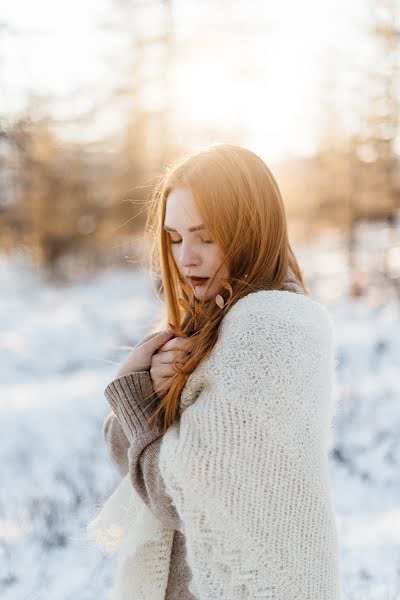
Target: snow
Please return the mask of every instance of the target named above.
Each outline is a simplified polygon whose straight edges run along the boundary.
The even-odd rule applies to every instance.
[[[0,372],[1,376],[0,413],[0,593],[2,600],[76,600],[105,600],[116,568],[114,557],[106,556],[86,537],[85,526],[117,485],[120,477],[109,459],[100,429],[109,408],[102,391],[114,376],[124,354],[116,345],[133,345],[142,338],[162,306],[156,298],[147,272],[124,269],[107,270],[89,280],[72,285],[51,284],[17,254],[11,257],[0,257]],[[400,333],[398,299],[388,290],[373,290],[364,298],[350,298],[346,291],[349,276],[339,239],[325,235],[316,245],[295,249],[313,297],[327,305],[335,321],[338,365],[335,395],[337,409],[333,421],[329,459],[332,490],[340,542],[343,600],[400,600],[400,503],[399,469],[400,459],[400,414],[399,393]]]

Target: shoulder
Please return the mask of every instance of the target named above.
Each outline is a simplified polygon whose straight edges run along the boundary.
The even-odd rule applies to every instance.
[[[232,307],[224,317],[221,324],[215,351],[220,362],[235,360],[237,364],[253,366],[254,361],[260,360],[263,365],[268,358],[268,363],[289,367],[294,364],[304,367],[303,372],[309,372],[306,363],[316,365],[322,362],[328,365],[332,362],[335,351],[335,338],[332,317],[326,307],[305,295],[287,291],[275,290],[266,291],[262,290],[243,297]]]
[[[227,335],[249,330],[259,330],[263,331],[281,328],[292,330],[301,330],[311,332],[319,332],[323,335],[333,336],[334,325],[332,317],[327,307],[305,295],[283,290],[263,290],[258,292],[251,293],[237,301],[224,317],[221,326],[221,335]]]
[[[334,354],[334,344],[331,317],[327,308],[307,296],[281,290],[271,290],[252,293],[239,300],[224,317],[212,356],[212,367],[206,374],[208,378],[211,372],[213,381],[231,393],[237,391],[248,396],[265,396],[265,390],[270,390],[270,397],[280,398],[278,409],[282,410],[285,398],[292,399],[291,393],[298,398],[312,388],[316,390],[325,382],[328,386],[331,376]],[[303,397],[302,406],[309,406]]]

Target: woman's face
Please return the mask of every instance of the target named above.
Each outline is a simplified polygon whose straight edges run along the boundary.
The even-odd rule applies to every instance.
[[[182,275],[193,289],[197,299],[202,299],[208,282],[202,285],[191,280],[188,276],[194,276],[208,278],[212,277],[225,258],[223,253],[213,240],[202,222],[197,210],[190,190],[182,187],[172,189],[167,198],[164,228],[170,237],[172,255]],[[229,275],[228,267],[225,263],[219,272],[217,277],[209,289],[206,299],[214,297],[223,289],[222,285]]]

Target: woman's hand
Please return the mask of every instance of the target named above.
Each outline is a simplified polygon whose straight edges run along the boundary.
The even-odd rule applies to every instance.
[[[170,378],[177,372],[173,369],[172,363],[176,354],[179,353],[179,354],[176,360],[180,365],[184,364],[184,360],[187,338],[183,337],[175,337],[162,344],[153,355],[151,361],[150,374],[155,392],[160,398],[164,392],[165,394],[165,386]]]
[[[121,365],[116,377],[122,376],[135,371],[151,369],[152,359],[154,353],[174,336],[174,332],[167,333],[165,330],[160,332],[153,333],[146,337],[133,348]]]

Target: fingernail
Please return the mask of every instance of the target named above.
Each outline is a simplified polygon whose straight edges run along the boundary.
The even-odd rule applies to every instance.
[[[167,335],[173,333],[173,330],[171,329],[167,329],[165,332]]]

